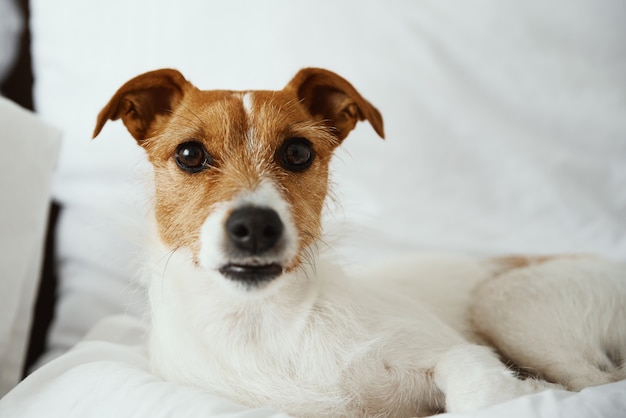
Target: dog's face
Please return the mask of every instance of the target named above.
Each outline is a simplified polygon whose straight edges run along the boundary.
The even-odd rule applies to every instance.
[[[332,153],[359,121],[367,119],[382,138],[383,124],[380,113],[344,79],[326,70],[309,68],[300,71],[282,91],[201,91],[188,82],[178,71],[166,69],[150,72],[134,78],[121,87],[99,115],[94,135],[98,134],[107,120],[121,119],[140,146],[144,148],[154,168],[155,188],[155,213],[161,241],[171,249],[188,248],[197,268],[220,272],[223,277],[248,289],[260,287],[283,273],[298,269],[308,246],[321,234],[320,218],[328,187],[328,168]]]

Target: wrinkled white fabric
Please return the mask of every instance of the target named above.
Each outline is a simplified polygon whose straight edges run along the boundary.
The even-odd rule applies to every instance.
[[[70,348],[102,317],[120,312],[139,317],[145,309],[133,284],[142,220],[147,212],[150,183],[142,152],[119,122],[108,124],[96,141],[89,141],[98,113],[119,86],[138,73],[161,67],[176,67],[196,85],[205,89],[279,89],[303,66],[325,66],[350,80],[385,116],[386,141],[379,140],[366,122],[358,126],[334,159],[334,195],[340,203],[327,212],[328,241],[347,266],[392,253],[423,249],[460,251],[481,254],[506,253],[592,252],[626,260],[626,84],[622,75],[626,73],[626,5],[621,0],[497,1],[334,1],[209,2],[189,0],[178,2],[109,0],[106,4],[74,0],[32,0],[33,45],[36,82],[35,100],[42,117],[60,126],[67,137],[53,191],[65,208],[59,227],[61,285],[57,313],[50,338],[52,358]]]
[[[27,418],[51,417],[68,418],[125,416],[129,417],[180,417],[279,418],[288,415],[265,409],[248,409],[195,388],[182,386],[160,380],[149,372],[149,363],[144,346],[145,329],[141,322],[129,316],[117,316],[101,321],[82,342],[65,355],[52,361],[32,374],[15,389],[0,401],[0,416]],[[551,390],[503,403],[473,414],[446,414],[440,416],[454,418],[499,418],[558,417],[578,418],[601,417],[606,418],[621,417],[626,410],[626,381],[587,389],[577,393]]]

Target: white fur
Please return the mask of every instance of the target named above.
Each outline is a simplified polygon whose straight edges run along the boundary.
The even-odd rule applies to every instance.
[[[241,100],[243,108],[247,118],[248,122],[252,122],[254,117],[253,108],[253,92],[245,92],[241,93],[237,93]],[[250,155],[254,154],[256,149],[258,152],[257,145],[259,142],[255,140],[256,132],[255,133],[254,123],[249,123],[250,128],[247,133],[246,142],[247,150]]]
[[[252,115],[253,110],[252,101],[252,92],[246,92],[242,94],[241,98],[245,113],[249,117],[253,116]]]
[[[514,397],[561,385],[573,390],[626,378],[626,266],[592,257],[573,257],[539,262],[525,267],[455,255],[425,254],[392,259],[349,274],[311,251],[313,258],[258,286],[242,285],[223,276],[218,270],[231,261],[223,247],[227,237],[223,226],[234,209],[251,205],[275,210],[285,227],[281,245],[267,255],[249,256],[245,263],[290,266],[298,260],[300,238],[289,204],[281,194],[281,186],[265,174],[263,153],[252,145],[255,141],[253,127],[248,133],[248,163],[257,167],[258,187],[240,190],[233,198],[209,208],[200,230],[198,254],[184,248],[172,249],[161,243],[158,237],[151,239],[149,296],[152,316],[151,359],[154,371],[171,381],[197,386],[250,406],[270,406],[303,417],[338,416],[381,416],[406,417],[441,412],[470,412]],[[557,385],[541,379],[520,379],[500,361],[494,350]],[[252,96],[249,92],[240,96],[247,115],[252,118]]]
[[[496,298],[490,299],[488,278],[494,276],[495,265],[468,257],[445,255],[422,255],[388,261],[358,274],[349,275],[320,258],[316,263],[278,277],[267,286],[256,290],[234,285],[215,270],[226,260],[220,249],[226,213],[240,205],[252,204],[274,208],[285,224],[289,243],[281,261],[287,261],[295,255],[297,233],[287,204],[272,184],[265,182],[257,190],[244,192],[213,210],[202,227],[200,267],[194,265],[191,254],[182,248],[174,252],[155,241],[150,298],[153,326],[151,344],[153,369],[169,380],[195,385],[251,406],[269,405],[302,416],[411,416],[445,408],[449,411],[470,411],[551,386],[539,380],[518,380],[489,348],[472,343],[481,339],[473,333],[467,312],[476,302],[472,294],[478,288],[490,309],[503,309]],[[543,292],[549,277],[556,276],[561,282],[559,286],[593,290],[593,301],[585,291],[563,292],[568,303],[552,293],[546,307],[526,298],[530,304],[514,316],[527,329],[544,328],[547,332],[534,337],[531,333],[518,341],[520,350],[535,346],[546,361],[562,358],[577,359],[577,352],[612,339],[623,357],[626,337],[623,324],[615,319],[624,314],[626,268],[601,260],[575,259],[519,270],[530,276],[535,292]],[[573,343],[589,340],[589,344],[567,347],[551,344],[551,352],[542,352],[541,345],[562,339],[569,330],[524,313],[547,308],[547,315],[562,308],[562,316],[578,317],[582,311],[578,305],[593,302],[602,305],[608,296],[612,307],[598,312],[589,305],[583,313],[591,328],[608,319],[620,332],[612,333],[600,326],[592,337],[577,332]],[[586,284],[584,274],[570,276],[581,269],[598,273],[594,284]],[[488,320],[498,322],[498,318],[474,308]],[[507,274],[492,283],[506,283]],[[623,365],[616,375],[625,376]],[[569,368],[582,366],[574,363]]]

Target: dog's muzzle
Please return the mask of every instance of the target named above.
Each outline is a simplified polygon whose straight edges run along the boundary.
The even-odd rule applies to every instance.
[[[225,246],[226,252],[232,261],[220,268],[220,272],[227,278],[243,282],[251,285],[270,280],[282,274],[283,267],[275,261],[284,249],[284,226],[278,214],[273,209],[253,206],[246,206],[235,210],[229,216],[224,225],[226,238]]]

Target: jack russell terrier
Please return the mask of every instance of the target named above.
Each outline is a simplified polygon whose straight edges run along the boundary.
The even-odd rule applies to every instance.
[[[321,238],[321,215],[329,186],[329,163],[334,151],[359,121],[367,120],[380,137],[384,136],[382,115],[347,80],[328,70],[306,67],[280,91],[200,91],[175,70],[163,69],[142,74],[122,85],[98,116],[94,138],[108,121],[120,119],[145,152],[154,169],[154,238],[148,243],[149,297],[151,317],[150,355],[154,372],[167,380],[200,387],[248,406],[270,406],[298,416],[406,417],[444,412],[467,412],[548,388],[577,390],[626,378],[626,265],[590,256],[523,257],[513,256],[485,259],[448,255],[416,255],[374,266],[365,274],[353,275],[318,258],[316,247]]]

